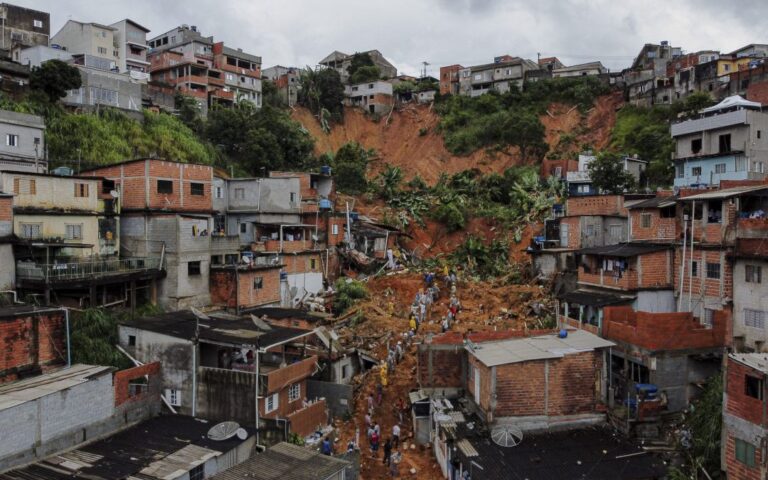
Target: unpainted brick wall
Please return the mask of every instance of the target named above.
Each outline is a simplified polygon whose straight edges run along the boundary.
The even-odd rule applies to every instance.
[[[13,222],[13,197],[0,197],[0,222]]]
[[[725,460],[728,477],[729,479],[748,480],[764,480],[765,477],[761,477],[762,450],[759,445],[755,450],[755,467],[750,468],[744,463],[736,459],[735,443],[736,437],[727,433],[725,447]]]
[[[6,382],[17,380],[19,373],[28,372],[32,373],[36,370],[45,370],[65,364],[66,359],[65,322],[64,311],[43,313],[38,315],[28,314],[15,317],[0,319],[0,384]]]
[[[636,209],[629,211],[630,219],[632,226],[632,241],[657,240],[669,240],[677,238],[678,233],[677,218],[661,218],[660,209]],[[642,221],[644,215],[650,216],[650,227],[643,227]]]
[[[695,246],[692,256],[693,261],[698,263],[697,272],[691,279],[690,263],[691,257],[690,249],[686,249],[685,276],[682,289],[686,298],[692,291],[694,300],[705,297],[712,297],[733,298],[733,276],[732,263],[727,258],[730,250],[726,247],[719,249],[700,249]],[[674,288],[679,291],[680,285],[681,263],[683,256],[682,248],[678,247],[675,252],[674,279]],[[720,278],[707,278],[706,263],[715,263],[720,265]]]
[[[580,196],[568,198],[566,205],[566,212],[568,216],[591,215],[606,215],[627,216],[627,210],[624,206],[623,195],[595,195],[593,196]]]
[[[725,411],[754,424],[768,426],[763,418],[764,400],[762,400],[746,395],[745,385],[747,376],[751,376],[757,378],[764,378],[765,375],[761,372],[739,362],[729,358],[727,367],[726,388],[726,400]],[[764,385],[763,399],[768,399],[768,391]]]
[[[160,362],[154,362],[143,365],[115,372],[113,379],[115,403],[115,408],[129,402],[138,402],[146,400],[159,400],[159,389],[158,387],[161,383],[160,374],[161,366]],[[149,376],[146,389],[137,395],[130,396],[130,383],[132,381],[144,378],[144,376]]]

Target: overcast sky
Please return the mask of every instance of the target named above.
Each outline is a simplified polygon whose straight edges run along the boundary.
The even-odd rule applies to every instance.
[[[297,66],[314,65],[334,49],[349,53],[377,48],[403,73],[417,75],[423,61],[429,62],[428,73],[436,77],[440,66],[458,63],[466,66],[491,62],[494,56],[505,54],[535,59],[537,55],[556,56],[567,65],[600,60],[613,71],[627,67],[644,44],[667,40],[689,52],[710,48],[726,52],[750,43],[768,43],[765,21],[768,16],[768,0],[484,0],[298,0],[10,0],[15,4],[51,12],[52,35],[70,18],[86,22],[112,23],[127,17],[160,34],[182,24],[196,25],[204,35],[223,41],[229,46],[262,56],[264,68],[274,65]]]

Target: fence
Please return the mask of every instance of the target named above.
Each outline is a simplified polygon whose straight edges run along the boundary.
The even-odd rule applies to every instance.
[[[72,280],[117,274],[162,269],[161,257],[148,257],[144,258],[131,258],[121,259],[81,261],[68,263],[42,264],[21,261],[17,263],[16,273],[17,279],[54,281],[61,280]]]

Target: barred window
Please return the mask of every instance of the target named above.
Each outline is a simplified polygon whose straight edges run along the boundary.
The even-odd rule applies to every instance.
[[[299,399],[301,395],[300,389],[300,385],[299,383],[295,383],[289,386],[288,397],[289,402],[293,402]]]
[[[766,328],[765,327],[765,313],[764,311],[749,309],[744,309],[744,326],[762,329]]]
[[[711,263],[707,262],[706,265],[706,277],[709,279],[720,279],[720,263]]]
[[[749,283],[761,283],[761,266],[755,265],[745,265],[745,281]]]

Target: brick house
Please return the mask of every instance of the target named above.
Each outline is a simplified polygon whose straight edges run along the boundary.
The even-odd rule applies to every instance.
[[[82,174],[105,177],[119,193],[121,213],[120,234],[124,249],[136,255],[162,258],[166,276],[159,284],[157,299],[161,306],[172,309],[210,304],[210,268],[212,263],[224,262],[226,258],[239,258],[239,243],[236,237],[222,235],[214,230],[212,193],[213,173],[212,166],[188,164],[158,159],[137,159],[88,170]]]
[[[453,65],[440,67],[440,77],[439,81],[440,89],[440,95],[459,95],[459,71],[465,67],[457,64]]]
[[[734,349],[739,352],[751,350],[760,353],[765,351],[768,334],[766,327],[768,312],[768,280],[763,277],[763,271],[768,275],[768,247],[764,238],[742,238],[738,239],[733,255],[733,278],[734,286],[733,309],[733,331]],[[765,219],[750,219],[749,223],[765,222]]]
[[[257,325],[249,316],[241,317],[220,312],[209,313],[206,319],[198,319],[188,310],[127,321],[119,326],[119,344],[140,362],[160,361],[163,367],[166,399],[181,413],[218,421],[231,420],[255,426],[256,400],[258,404],[259,423],[264,427],[284,431],[284,425],[277,426],[277,419],[287,419],[291,430],[301,435],[307,435],[327,422],[326,401],[307,398],[307,380],[316,371],[317,357],[306,354],[305,344],[313,331],[272,325],[264,321]],[[254,400],[254,392],[258,389],[258,399]]]
[[[69,358],[67,350],[68,342],[66,335],[66,324],[68,317],[65,309],[44,309],[28,306],[0,307],[0,377],[0,384],[37,375],[65,365]]]
[[[597,422],[601,421],[601,415],[594,415],[597,411],[597,405],[606,401],[607,390],[606,349],[615,344],[583,330],[571,330],[566,337],[562,338],[555,334],[485,343],[467,346],[468,358],[468,372],[466,388],[483,418],[489,423],[514,419],[518,422],[542,422],[546,425],[553,421],[561,424],[575,418],[592,418]]]
[[[212,265],[210,279],[211,300],[213,305],[227,308],[237,313],[258,307],[281,305],[281,270],[285,265],[267,263],[261,264],[254,263],[250,264],[226,265]]]
[[[608,306],[603,311],[602,336],[616,344],[611,350],[610,383],[614,399],[622,405],[628,394],[634,399],[636,384],[654,384],[666,399],[668,411],[678,411],[688,406],[700,390],[695,385],[718,373],[721,365],[721,359],[727,338],[728,315],[724,311],[715,314],[712,327],[701,325],[690,312],[677,312],[655,313],[634,310],[627,306]]]
[[[765,416],[768,398],[766,387],[766,378],[768,374],[768,364],[764,354],[730,354],[727,359],[724,382],[723,428],[721,450],[721,464],[728,477],[749,480],[765,479],[766,473],[765,444],[768,426]]]
[[[344,105],[352,107],[359,107],[372,114],[385,114],[390,112],[394,106],[393,87],[391,82],[380,80],[353,85],[347,85],[345,88],[345,98]]]

